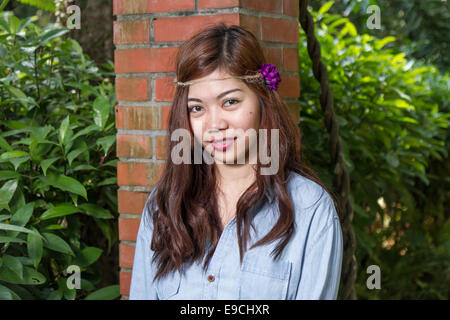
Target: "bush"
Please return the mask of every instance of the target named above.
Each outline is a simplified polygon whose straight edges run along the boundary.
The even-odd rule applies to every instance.
[[[111,248],[117,244],[117,182],[116,177],[114,103],[114,88],[110,79],[113,75],[112,63],[106,64],[100,69],[85,55],[77,42],[63,37],[68,30],[51,25],[42,30],[32,22],[38,18],[32,17],[22,20],[7,12],[0,14],[0,220],[0,298],[5,299],[78,299],[82,298],[113,299],[119,296],[118,284],[99,289],[102,269],[95,265],[99,258],[110,254]],[[81,273],[81,290],[66,285],[67,268],[72,265],[79,266]]]
[[[386,49],[386,44],[396,42],[394,37],[379,39],[367,34],[359,34],[354,26],[348,19],[338,15],[327,14],[325,5],[318,13],[313,13],[316,23],[316,34],[321,45],[322,60],[328,68],[330,83],[334,98],[334,107],[339,121],[341,138],[351,182],[351,198],[355,214],[353,223],[357,242],[358,277],[356,282],[357,296],[367,299],[447,299],[450,283],[448,264],[450,257],[450,227],[448,206],[449,192],[448,166],[450,101],[448,74],[442,76],[434,66],[420,64],[414,61],[405,59],[405,54],[394,49]],[[302,30],[299,49],[302,90],[301,95],[301,129],[303,138],[305,158],[327,184],[331,187],[333,170],[327,146],[328,134],[323,125],[323,115],[318,100],[320,89],[312,74],[312,68],[306,47],[306,39]],[[373,263],[381,267],[382,290],[370,290],[366,288],[367,267]]]

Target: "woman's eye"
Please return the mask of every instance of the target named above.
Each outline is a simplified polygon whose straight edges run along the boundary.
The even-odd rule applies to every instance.
[[[200,111],[202,109],[195,109],[198,108],[203,108],[200,106],[190,106],[192,107],[188,107],[188,111],[190,112],[194,112],[195,113]]]
[[[224,102],[233,102],[229,105],[234,105],[240,102],[239,100],[233,99],[229,99]]]
[[[198,113],[202,111],[203,107],[196,105],[194,106],[192,106],[188,107],[188,112],[191,113]],[[240,102],[240,100],[234,99],[229,99],[225,101],[225,105],[227,103],[231,103],[227,106],[232,106]]]

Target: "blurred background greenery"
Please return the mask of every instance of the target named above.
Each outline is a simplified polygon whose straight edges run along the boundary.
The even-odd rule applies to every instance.
[[[0,5],[0,158],[0,299],[116,299],[118,295],[117,193],[115,143],[112,1],[75,1],[82,11],[82,31],[63,28],[68,2],[61,0],[1,0]],[[358,276],[355,285],[358,299],[448,299],[450,284],[449,160],[449,96],[448,59],[449,8],[446,0],[342,0],[333,2],[310,0],[310,9],[316,22],[316,35],[322,47],[322,59],[328,70],[341,137],[351,181],[351,197],[355,212],[353,223],[356,236]],[[304,159],[331,188],[333,170],[326,143],[328,139],[318,98],[320,89],[312,74],[304,32],[299,27],[299,70],[301,79],[300,118]],[[68,290],[64,283],[66,267],[78,263],[83,271],[82,290]],[[366,285],[367,267],[375,264],[381,267],[381,290],[369,290]],[[370,29],[366,26],[369,5],[378,5],[381,10],[381,29]]]

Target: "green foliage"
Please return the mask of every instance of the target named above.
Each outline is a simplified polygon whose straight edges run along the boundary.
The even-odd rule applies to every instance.
[[[55,5],[54,0],[15,0],[21,3],[25,4],[42,9],[49,11],[55,11]],[[8,0],[2,0],[5,1],[10,1]]]
[[[368,33],[380,37],[395,36],[397,39],[397,45],[406,53],[408,57],[413,57],[434,64],[441,70],[445,72],[449,70],[450,64],[450,57],[448,54],[450,43],[448,35],[450,32],[450,18],[449,1],[437,0],[411,0],[407,1],[403,0],[335,0],[335,5],[331,8],[330,12],[342,14],[350,19],[361,33]],[[381,29],[367,29],[367,23],[370,13],[367,13],[367,8],[371,5],[378,5],[380,9]],[[309,2],[314,9],[317,9],[327,1],[323,0],[310,0]]]
[[[450,180],[448,170],[450,99],[448,74],[443,75],[433,66],[406,59],[405,54],[386,45],[395,43],[395,37],[376,38],[367,34],[358,34],[355,27],[348,19],[341,16],[327,13],[327,8],[323,7],[321,14],[313,13],[316,23],[316,35],[321,45],[322,61],[328,68],[330,85],[333,93],[335,110],[340,126],[339,132],[351,181],[351,198],[354,210],[354,227],[357,243],[358,278],[356,282],[357,295],[363,299],[448,299],[450,248],[450,228],[448,205]],[[320,89],[312,74],[312,67],[307,51],[305,35],[301,30],[299,49],[302,90],[301,95],[301,127],[306,161],[315,169],[327,185],[331,186],[333,170],[327,144],[329,136],[323,125],[323,114],[318,99]],[[381,290],[370,290],[366,288],[367,267],[373,264],[381,267]]]
[[[85,55],[77,42],[63,37],[68,31],[51,26],[41,29],[33,23],[36,17],[21,20],[8,12],[0,14],[0,299],[68,299],[91,298],[112,299],[119,297],[119,291],[116,285],[100,289],[101,272],[96,265],[101,257],[110,254],[111,249],[117,242],[117,200],[116,161],[114,151],[115,138],[114,107],[114,88],[110,80],[113,75],[113,63],[105,64],[101,70]],[[66,282],[67,269],[72,264],[81,268],[81,290],[68,289]],[[107,240],[106,244],[99,244],[99,238]]]

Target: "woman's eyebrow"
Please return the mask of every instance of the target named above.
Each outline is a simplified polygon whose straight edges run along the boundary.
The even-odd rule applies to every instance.
[[[218,100],[224,96],[232,92],[237,91],[244,91],[238,88],[236,88],[234,89],[228,90],[223,92],[217,96],[217,100]],[[201,101],[203,100],[196,98],[190,98],[189,97],[188,102],[191,101],[203,102]]]

